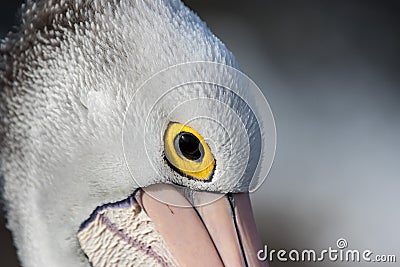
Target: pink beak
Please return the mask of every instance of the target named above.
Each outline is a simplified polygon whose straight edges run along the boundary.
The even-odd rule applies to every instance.
[[[193,207],[183,195],[171,185],[161,185],[168,187],[169,196],[179,200],[182,203],[186,203],[185,207],[172,206],[157,200],[144,190],[137,196],[137,200],[147,214],[155,224],[157,229],[163,237],[169,249],[176,259],[180,266],[268,266],[268,262],[257,260],[257,252],[263,247],[257,231],[252,211],[249,195],[248,193],[240,193],[228,194],[209,204]]]

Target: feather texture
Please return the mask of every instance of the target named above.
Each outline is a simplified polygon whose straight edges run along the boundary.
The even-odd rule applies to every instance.
[[[234,56],[194,13],[177,0],[139,0],[135,1],[111,0],[51,0],[34,2],[29,0],[22,9],[21,25],[2,42],[0,65],[0,142],[1,146],[0,167],[4,182],[3,194],[8,214],[8,227],[12,230],[19,257],[24,266],[88,266],[87,260],[80,249],[76,236],[79,226],[97,206],[124,199],[139,186],[132,180],[125,163],[121,143],[121,134],[125,111],[136,91],[144,81],[162,69],[173,65],[190,61],[211,61],[237,67]],[[238,127],[228,113],[212,109],[216,106],[209,102],[181,114],[196,115],[196,109],[220,114],[221,120],[225,119],[233,133]],[[144,119],[141,110],[153,92],[149,91],[132,108],[137,111],[128,123],[132,132],[141,130],[136,121]],[[231,107],[240,106],[233,96],[221,94],[215,97]],[[144,156],[137,151],[138,158],[134,163],[137,171],[147,180],[146,169],[139,159]],[[203,96],[213,92],[212,87],[191,92]],[[248,130],[254,121],[245,111],[243,115],[247,120]],[[203,133],[219,133],[210,126]],[[154,120],[165,115],[161,110],[155,114]],[[225,154],[236,163],[241,159]],[[158,149],[150,157],[161,156]],[[149,123],[159,132],[161,126]],[[153,147],[161,147],[156,139]],[[212,190],[219,189],[217,181]],[[175,96],[184,100],[187,95]],[[175,101],[172,94],[169,101]],[[135,140],[130,146],[135,148]]]

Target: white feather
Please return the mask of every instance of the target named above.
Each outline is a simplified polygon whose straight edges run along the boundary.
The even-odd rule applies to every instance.
[[[87,266],[88,262],[81,251],[76,239],[76,233],[80,225],[97,206],[126,198],[138,187],[132,178],[125,163],[121,143],[121,133],[125,111],[136,89],[147,79],[162,69],[177,64],[192,61],[211,61],[237,67],[232,54],[195,14],[177,0],[119,1],[98,0],[88,1],[50,1],[29,2],[23,10],[23,22],[17,33],[11,34],[2,44],[0,109],[1,115],[1,172],[4,178],[4,196],[6,203],[9,227],[12,231],[21,261],[24,266]],[[208,104],[173,114],[165,114],[168,107],[192,97],[189,89],[186,94],[172,93],[159,105],[146,126],[143,120],[144,112],[151,103],[151,91],[141,95],[131,107],[133,115],[124,123],[129,129],[126,133],[137,137],[129,140],[125,145],[132,149],[131,161],[135,167],[135,174],[147,184],[163,181],[168,177],[190,187],[215,191],[230,191],[237,185],[238,180],[231,183],[217,179],[208,185],[194,182],[186,182],[164,166],[162,159],[162,143],[158,135],[163,132],[163,127],[170,119],[183,121],[204,113],[226,122],[228,132],[232,133],[240,130],[235,118],[216,105]],[[212,123],[199,124],[194,123],[194,127],[206,138],[214,141],[214,155],[217,161],[216,178],[223,169],[232,169],[232,174],[248,153],[239,153],[245,144],[239,136],[229,142],[236,144],[235,155],[225,153],[229,140],[221,128]],[[149,140],[151,146],[149,157],[155,159],[156,166],[161,172],[161,177],[154,177],[143,160],[145,150],[137,141],[144,127],[148,127],[147,132],[156,133]],[[212,87],[202,88],[193,92],[203,96],[210,94],[226,106],[242,105],[232,95],[216,96]],[[163,123],[155,123],[161,119]]]

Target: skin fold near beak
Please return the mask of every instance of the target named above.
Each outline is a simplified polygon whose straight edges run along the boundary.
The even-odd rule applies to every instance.
[[[190,200],[180,191],[171,185],[161,185],[168,188],[168,197],[180,202],[179,206],[167,204],[156,199],[146,189],[137,194],[136,198],[142,208],[154,223],[167,245],[170,251],[180,266],[268,266],[267,262],[257,260],[257,253],[262,247],[261,241],[257,232],[248,193],[227,194],[208,204],[200,205],[191,205],[201,198],[201,194]]]

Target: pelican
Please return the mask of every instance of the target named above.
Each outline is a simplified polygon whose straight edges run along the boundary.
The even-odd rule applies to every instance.
[[[258,97],[245,89],[252,84],[240,82],[237,63],[233,55],[194,13],[178,0],[139,0],[135,1],[107,0],[28,0],[22,7],[21,24],[1,42],[0,90],[0,165],[7,216],[7,227],[11,230],[21,266],[267,266],[258,260],[256,254],[261,245],[254,221],[248,191],[253,178],[262,172],[259,162],[263,160],[263,129],[256,115]]]

